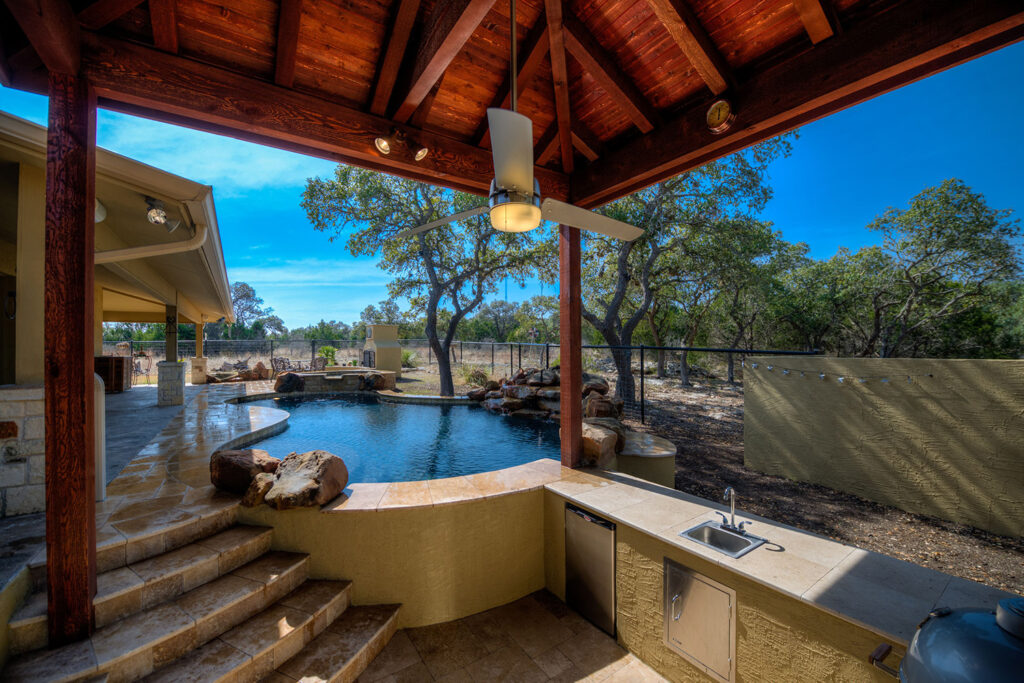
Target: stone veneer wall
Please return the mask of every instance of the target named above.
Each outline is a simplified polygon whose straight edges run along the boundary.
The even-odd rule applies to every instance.
[[[904,645],[790,596],[734,573],[710,561],[621,523],[616,527],[616,592],[617,638],[620,644],[672,682],[719,682],[664,644],[664,561],[666,557],[736,591],[736,654],[735,681],[784,681],[793,683],[831,681],[883,683],[894,680],[868,663],[867,656],[879,643],[887,642],[895,646],[887,663],[898,662],[905,652]],[[548,590],[565,600],[564,496],[545,490],[545,573]]]
[[[45,456],[44,435],[44,392],[42,386],[30,385],[5,385],[0,388],[0,518],[41,511],[45,508],[44,493]]]
[[[1024,360],[859,359],[812,357],[748,358],[745,379],[744,457],[747,468],[826,486],[914,513],[927,514],[1009,536],[1024,535]]]

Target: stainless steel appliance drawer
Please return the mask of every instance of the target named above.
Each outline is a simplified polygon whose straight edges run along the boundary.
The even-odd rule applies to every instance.
[[[734,590],[677,563],[665,557],[664,564],[664,605],[665,643],[700,669],[717,679],[729,683],[735,680],[735,647],[736,595]]]

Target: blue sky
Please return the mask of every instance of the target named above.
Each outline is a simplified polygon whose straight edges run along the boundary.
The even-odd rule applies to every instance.
[[[827,259],[842,245],[854,249],[877,240],[864,226],[888,206],[904,206],[916,192],[955,176],[986,196],[993,208],[1024,209],[1024,130],[1020,112],[1024,111],[1024,46],[1022,42],[803,127],[790,157],[773,163],[770,178],[775,194],[763,214],[788,240],[808,242],[813,256]],[[331,175],[333,163],[249,143],[101,110],[98,119],[97,141],[103,147],[214,187],[219,224],[230,279],[249,282],[291,328],[331,318],[351,323],[365,306],[385,298],[388,279],[371,258],[353,258],[340,240],[329,244],[327,236],[312,229],[298,203],[307,177]],[[0,87],[0,110],[46,125],[46,98]],[[517,301],[541,292],[538,284],[522,289],[510,283],[508,297]]]

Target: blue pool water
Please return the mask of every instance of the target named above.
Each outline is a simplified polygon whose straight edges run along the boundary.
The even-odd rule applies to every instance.
[[[477,406],[448,406],[401,404],[380,402],[374,396],[308,400],[283,398],[255,401],[248,405],[266,406],[286,410],[291,414],[286,431],[253,444],[278,458],[284,458],[288,453],[322,449],[342,457],[347,465],[351,482],[385,482],[422,480],[458,476],[496,470],[544,458],[559,459],[558,424],[549,421],[497,416]]]

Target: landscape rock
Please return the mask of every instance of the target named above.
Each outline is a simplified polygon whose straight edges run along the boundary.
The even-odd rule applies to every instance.
[[[609,390],[609,385],[606,379],[599,376],[583,373],[583,396],[587,396],[592,393],[597,393],[603,395],[607,394]]]
[[[222,450],[214,452],[210,460],[210,472],[211,482],[216,488],[243,496],[249,488],[254,478],[261,473],[274,473],[278,468],[280,464],[279,460],[270,456],[266,451],[257,449],[245,449],[241,450]]]
[[[522,409],[524,406],[524,402],[516,398],[506,397],[500,400],[500,408],[503,413],[510,413]]]
[[[617,454],[621,452],[625,445],[626,441],[626,435],[631,431],[617,419],[609,417],[592,417],[588,418],[584,418],[584,423],[599,426],[614,431],[618,436],[615,448]]]
[[[301,454],[291,453],[282,461],[276,472],[273,484],[265,497],[266,504],[279,510],[323,505],[339,495],[348,483],[348,470],[341,458],[322,450],[313,450]]]
[[[479,401],[483,400],[486,396],[488,392],[486,388],[479,388],[468,391],[466,395],[470,400]]]
[[[370,390],[372,391],[384,389],[386,384],[384,376],[379,373],[368,373],[362,376],[360,384],[361,386],[361,390]]]
[[[490,390],[486,392],[485,399],[499,399],[503,397],[502,391],[498,390]]]
[[[521,384],[525,383],[528,373],[527,369],[520,368],[513,376],[510,381],[514,384]]]
[[[266,495],[272,487],[275,479],[274,474],[264,472],[256,475],[253,479],[248,489],[245,493],[241,501],[242,505],[248,507],[254,507],[263,503]]]
[[[275,382],[274,391],[278,393],[285,393],[300,392],[304,390],[305,382],[303,377],[294,373],[286,372],[278,376]]]
[[[543,410],[555,412],[560,412],[560,401],[556,400],[546,400],[542,399],[538,401],[538,407]]]
[[[548,416],[548,411],[532,409],[520,409],[510,413],[510,416],[515,417],[534,419],[546,419]]]
[[[501,385],[497,381],[493,380],[488,380],[485,384],[483,388],[488,391],[492,391],[499,390]]]
[[[261,362],[258,362],[253,370],[254,374],[256,374],[257,378],[263,380],[271,378],[271,370],[268,368]]]
[[[582,428],[584,460],[596,467],[611,467],[616,457],[616,446],[618,439],[616,432],[603,426],[589,423],[583,423]]]
[[[536,388],[526,385],[506,385],[503,389],[504,396],[525,401],[533,399],[536,395],[537,391]]]
[[[500,397],[489,397],[481,403],[482,407],[493,412],[501,412],[502,402],[504,399]]]
[[[621,411],[612,400],[599,393],[591,393],[584,399],[583,406],[583,411],[584,417],[600,417],[619,418]]]
[[[547,369],[536,370],[527,377],[527,383],[531,386],[554,386],[559,384],[559,373],[555,370]]]
[[[537,398],[544,400],[551,400],[556,401],[560,400],[560,389],[553,389],[547,388],[545,389],[539,389],[537,392]]]

